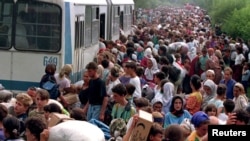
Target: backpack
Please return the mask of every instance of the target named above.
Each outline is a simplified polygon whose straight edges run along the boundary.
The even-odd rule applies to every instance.
[[[60,95],[59,86],[56,82],[51,79],[51,76],[49,76],[48,81],[45,82],[42,86],[42,88],[48,91],[50,95],[50,99],[52,99],[57,100],[57,99],[59,96]]]
[[[127,114],[130,114],[131,118],[132,116],[132,109],[131,111],[132,107],[132,105],[129,101],[125,106],[123,112],[122,110],[121,117],[119,118],[123,118],[121,119],[126,118]],[[116,119],[117,117],[116,118],[118,110],[118,105],[120,105],[116,103],[114,106],[115,106],[115,113],[113,119]],[[123,120],[127,123],[129,119],[124,120],[126,119]]]
[[[112,112],[112,109],[115,104],[115,102],[110,99],[109,99],[106,109],[104,118],[104,122],[106,125],[110,125],[110,124],[112,120],[112,114],[111,116]]]
[[[154,88],[151,87],[146,84],[146,85],[143,86],[142,91],[142,97],[144,97],[150,101],[154,98],[155,94],[154,92]]]

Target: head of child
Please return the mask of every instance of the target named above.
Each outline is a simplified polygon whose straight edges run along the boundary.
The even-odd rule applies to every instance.
[[[120,74],[118,73],[120,73],[118,68],[117,67],[113,67],[110,71],[110,75],[109,76],[110,80],[114,82],[114,81],[118,79]]]
[[[181,60],[181,54],[180,53],[176,53],[175,56],[176,62],[180,62]]]
[[[133,100],[136,107],[136,111],[139,112],[139,110],[140,110],[145,107],[150,107],[150,103],[149,103],[148,99],[147,99],[143,97],[139,98],[137,98]]]
[[[154,113],[155,112],[162,112],[162,110],[163,104],[161,100],[153,100],[153,104],[152,105]]]
[[[135,86],[129,83],[125,85],[127,93],[126,96],[125,96],[128,101],[132,100],[132,96],[136,88],[135,87]]]
[[[246,110],[242,109],[239,109],[232,112],[235,113],[236,119],[235,125],[247,125],[250,119],[250,115],[249,114]]]
[[[25,93],[19,93],[16,97],[16,102],[14,106],[14,111],[17,116],[21,115],[26,113],[28,109],[31,105],[33,102],[32,98],[27,94]]]
[[[250,63],[246,62],[244,64],[244,68],[245,70],[249,70],[250,68]]]
[[[137,75],[136,72],[137,66],[135,62],[130,62],[126,63],[126,70],[127,68],[126,72],[130,75],[135,76],[133,75]]]
[[[185,139],[185,137],[183,133],[182,127],[178,124],[172,124],[165,129],[164,137],[164,141],[184,141]]]
[[[39,88],[38,90],[37,88],[36,95],[36,102],[38,110],[44,111],[43,110],[45,109],[43,109],[46,104],[47,106],[47,104],[49,100],[50,96],[47,90],[46,90]]]
[[[204,110],[207,115],[210,116],[217,116],[217,109],[215,105],[213,104],[208,104],[205,109],[206,110]]]
[[[54,75],[56,71],[56,65],[54,64],[47,64],[45,68],[45,73],[50,75]]]
[[[192,116],[191,121],[191,122],[194,126],[196,132],[199,137],[202,137],[207,134],[208,130],[208,125],[210,124],[210,120],[208,115],[204,112],[203,111],[199,111],[197,112]]]
[[[34,87],[29,87],[27,91],[27,93],[32,99],[34,103],[36,99],[36,88]]]
[[[60,107],[61,106],[56,105],[58,104],[52,103],[44,106],[44,110],[45,114],[44,115],[46,120],[48,120],[50,116],[51,113],[60,113],[61,115],[62,111]]]
[[[119,84],[115,85],[112,89],[113,94],[113,98],[115,102],[120,103],[124,101],[125,96],[127,92],[125,86],[122,84]]]
[[[153,123],[153,125],[151,127],[148,137],[147,141],[162,141],[163,135],[163,131],[164,131],[161,125],[157,123]]]
[[[142,77],[144,73],[144,68],[139,66],[139,67],[136,68],[136,73],[138,77]]]

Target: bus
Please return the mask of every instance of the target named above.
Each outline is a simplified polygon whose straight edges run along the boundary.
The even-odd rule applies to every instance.
[[[102,38],[106,40],[115,40],[119,38],[119,31],[122,29],[127,36],[129,34],[132,23],[134,4],[133,0],[47,0],[0,0],[0,82],[6,89],[14,91],[25,91],[32,86],[39,86],[40,79],[44,73],[45,67],[48,63],[54,63],[59,71],[64,64],[73,64],[73,72],[71,75],[71,81],[74,82],[81,80],[83,71],[87,63],[94,60],[93,59],[99,48],[99,38]]]

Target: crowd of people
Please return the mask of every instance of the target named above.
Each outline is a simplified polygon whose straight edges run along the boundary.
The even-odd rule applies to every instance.
[[[250,107],[248,93],[250,72],[249,43],[240,38],[234,39],[223,33],[216,32],[212,26],[208,15],[200,7],[189,6],[180,8],[160,7],[152,10],[150,18],[142,20],[132,27],[130,35],[126,36],[121,34],[119,39],[112,41],[100,39],[99,50],[93,62],[88,63],[83,74],[82,80],[73,84],[70,80],[70,75],[72,71],[72,65],[66,64],[57,74],[56,65],[48,64],[45,69],[45,74],[41,77],[40,88],[32,87],[28,88],[27,92],[20,93],[14,98],[11,92],[1,87],[0,94],[0,140],[15,141],[40,141],[71,140],[102,141],[106,140],[113,141],[129,141],[138,120],[138,112],[142,110],[152,114],[153,122],[146,141],[194,141],[208,141],[208,125],[248,125],[250,118]],[[48,128],[52,113],[68,115],[70,119]],[[58,93],[45,89],[52,86],[48,81],[55,82],[59,87]],[[64,96],[70,93],[75,93],[71,96],[77,96],[77,100],[72,103]]]

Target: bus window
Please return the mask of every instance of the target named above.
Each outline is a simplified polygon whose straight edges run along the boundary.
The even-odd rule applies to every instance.
[[[91,26],[92,22],[92,7],[90,6],[86,6],[85,11],[85,17],[86,15],[85,20],[85,43],[84,41],[85,47],[89,47],[91,44],[92,38],[91,40],[92,36],[92,32],[91,34],[92,30],[91,31],[92,24]]]
[[[84,47],[84,16],[76,16],[75,21],[75,49],[78,48]]]
[[[13,12],[13,2],[7,1],[0,1],[0,49],[9,49],[11,46],[11,36],[10,36],[12,32],[11,28],[12,24]]]
[[[119,21],[120,22],[119,16],[120,14],[120,7],[118,6],[114,6],[113,9],[114,13],[113,11],[113,19],[112,24],[113,22],[112,35],[114,36],[119,34],[120,25]]]
[[[27,2],[22,1],[17,3],[17,15],[15,27],[16,28],[15,35],[15,45],[14,47],[18,50],[46,51],[55,52],[60,51],[61,45],[61,10],[58,6],[51,4],[40,2],[35,1],[31,1]]]

